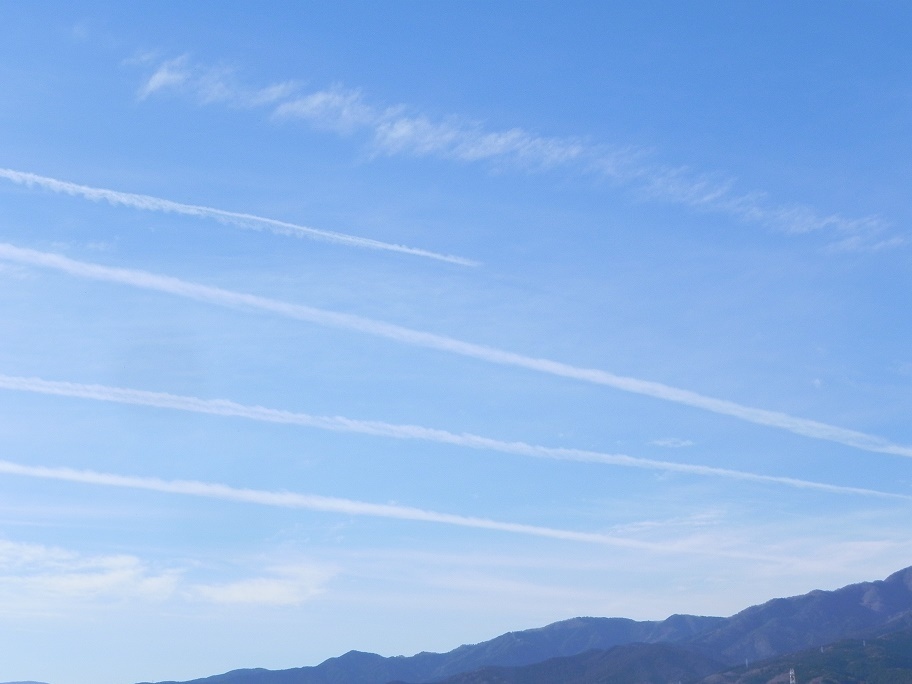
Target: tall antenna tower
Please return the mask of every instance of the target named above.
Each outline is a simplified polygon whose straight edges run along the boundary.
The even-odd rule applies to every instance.
[[[794,668],[790,668],[789,675],[789,684],[796,684],[796,677]]]

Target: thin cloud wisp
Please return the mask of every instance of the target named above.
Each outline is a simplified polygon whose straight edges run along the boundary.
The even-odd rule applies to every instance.
[[[699,172],[686,166],[650,162],[648,151],[625,146],[614,148],[580,139],[542,136],[518,127],[501,130],[487,130],[481,123],[456,116],[435,120],[405,105],[379,106],[367,102],[360,90],[339,85],[303,94],[293,82],[276,83],[264,88],[250,88],[238,82],[231,72],[191,62],[186,55],[161,62],[138,91],[141,100],[165,91],[183,92],[203,104],[219,103],[247,108],[268,107],[274,120],[299,120],[316,129],[347,137],[360,132],[367,136],[373,154],[391,156],[434,157],[459,161],[507,164],[530,172],[561,167],[575,169],[578,173],[599,175],[653,201],[668,202],[702,211],[727,215],[744,222],[763,225],[792,235],[822,230],[835,236],[829,247],[844,251],[875,251],[900,246],[908,240],[902,235],[884,235],[890,226],[877,216],[850,218],[835,213],[823,214],[801,204],[784,205],[771,202],[766,192],[737,190],[734,178]]]

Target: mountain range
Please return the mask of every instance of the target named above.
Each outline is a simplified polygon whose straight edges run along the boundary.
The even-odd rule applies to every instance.
[[[788,680],[789,667],[804,668],[820,682],[853,682],[912,683],[912,657],[902,659],[903,648],[912,654],[912,566],[881,580],[850,585],[833,591],[816,590],[800,596],[774,599],[726,618],[674,615],[662,621],[636,621],[623,618],[580,617],[529,630],[508,633],[482,643],[462,646],[444,654],[423,652],[413,656],[386,657],[354,650],[315,666],[283,670],[243,669],[182,684],[528,684],[591,684],[609,681],[615,684],[663,684],[685,682],[708,684],[762,684]],[[873,663],[874,673],[865,674],[864,663]]]

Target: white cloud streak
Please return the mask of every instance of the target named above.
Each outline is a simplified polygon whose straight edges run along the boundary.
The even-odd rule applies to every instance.
[[[317,416],[304,413],[240,404],[226,399],[210,399],[93,384],[82,384],[41,379],[0,375],[0,388],[10,390],[176,410],[227,417],[236,417],[262,422],[294,425],[331,431],[446,444],[480,450],[538,458],[595,463],[657,471],[681,473],[700,476],[717,477],[840,494],[856,495],[912,501],[912,496],[862,488],[836,485],[787,477],[766,475],[724,468],[635,457],[628,455],[506,441],[467,433],[455,433],[439,429],[413,425],[361,420],[337,416]]]
[[[160,602],[177,598],[219,604],[280,606],[298,605],[323,593],[325,585],[337,572],[335,568],[323,564],[301,563],[269,568],[268,574],[223,582],[187,582],[184,570],[173,568],[157,570],[136,556],[123,554],[111,555],[87,555],[66,549],[38,544],[16,542],[0,539],[0,614],[49,613],[59,612],[67,601],[87,602],[104,600]]]
[[[139,91],[138,96],[140,100],[144,100],[154,94],[168,90],[175,90],[191,94],[204,104],[220,102],[233,107],[248,108],[269,105],[292,96],[298,91],[298,85],[292,81],[279,82],[262,88],[249,88],[237,82],[231,69],[205,67],[192,63],[186,54],[173,59],[162,62]],[[140,58],[140,62],[148,61]]]
[[[687,439],[677,438],[662,438],[651,441],[651,444],[665,448],[686,448],[694,445],[693,441]]]
[[[140,99],[144,99],[156,92],[164,89],[178,87],[186,83],[189,75],[182,67],[182,63],[187,60],[179,58],[177,59],[169,60],[161,64],[151,76],[139,92]]]
[[[592,532],[584,532],[525,524],[498,521],[485,518],[446,513],[392,504],[378,504],[347,499],[300,493],[239,488],[223,484],[190,480],[168,480],[152,477],[139,477],[61,467],[34,466],[0,460],[0,474],[63,481],[82,484],[131,489],[290,509],[297,509],[338,514],[431,523],[546,538],[663,554],[690,554],[763,560],[774,560],[768,556],[715,548],[699,539],[685,539],[669,543],[657,543]]]
[[[22,248],[0,242],[0,259],[16,263],[56,270],[77,277],[120,284],[169,294],[207,303],[243,310],[264,312],[334,328],[354,331],[407,344],[477,359],[500,365],[517,367],[559,377],[569,378],[684,405],[816,439],[837,443],[866,451],[912,457],[912,446],[896,444],[884,438],[775,411],[755,408],[652,381],[618,375],[602,370],[575,366],[561,362],[537,358],[367,318],[218,288],[133,269],[115,268],[71,259],[61,255]]]
[[[291,567],[276,568],[270,576],[255,577],[224,583],[197,584],[191,587],[191,595],[213,603],[237,605],[262,605],[279,606],[298,605],[323,593],[326,582],[336,573],[332,569],[319,566],[304,565]]]
[[[403,105],[380,110],[367,104],[359,91],[335,86],[323,91],[319,91],[279,104],[272,115],[277,119],[303,119],[316,128],[348,135],[361,131],[368,131],[372,138],[371,147],[376,154],[388,155],[433,156],[467,162],[484,161],[504,161],[529,169],[545,169],[576,162],[583,162],[593,153],[581,141],[538,136],[517,128],[496,132],[487,131],[478,123],[466,122],[454,117],[442,122],[436,122],[424,116],[407,116]],[[604,165],[608,157],[600,159]]]
[[[30,597],[42,604],[51,603],[50,610],[58,610],[60,600],[78,600],[116,597],[122,599],[163,600],[173,593],[179,581],[179,573],[172,570],[154,572],[134,556],[122,555],[86,556],[58,548],[0,540],[0,594],[3,598],[1,612],[20,609],[22,603],[35,603],[23,600]]]
[[[26,187],[39,187],[52,192],[80,197],[93,201],[105,201],[116,206],[125,206],[141,210],[185,215],[206,218],[248,229],[267,230],[276,234],[307,238],[359,248],[395,252],[437,260],[465,266],[477,266],[479,262],[457,256],[448,255],[413,247],[379,241],[367,238],[313,228],[283,221],[250,214],[235,212],[204,206],[186,204],[151,196],[88,186],[12,169],[0,168],[0,177]]]
[[[139,90],[140,99],[168,90],[189,94],[203,103],[223,102],[244,107],[270,106],[274,120],[302,119],[315,128],[343,135],[366,134],[375,153],[385,155],[432,156],[466,162],[484,161],[512,165],[529,170],[568,167],[584,173],[594,173],[628,187],[641,197],[723,214],[792,234],[826,230],[837,235],[829,247],[843,251],[875,251],[905,244],[904,236],[883,236],[888,225],[876,216],[849,218],[836,214],[822,215],[803,205],[775,205],[764,192],[737,192],[734,179],[647,161],[646,150],[614,149],[576,139],[540,136],[519,128],[497,131],[486,130],[482,124],[453,116],[437,122],[421,114],[409,114],[406,105],[377,107],[367,103],[359,90],[336,86],[302,95],[292,83],[277,84],[257,91],[239,84],[230,70],[209,68],[191,63],[186,56],[162,62]]]
[[[433,156],[467,162],[485,161],[507,163],[529,170],[541,170],[572,165],[588,173],[594,172],[630,188],[644,198],[688,206],[699,210],[727,214],[745,222],[756,223],[794,235],[817,231],[833,231],[839,236],[831,245],[834,249],[874,251],[903,244],[903,238],[880,236],[886,226],[878,217],[847,218],[836,214],[822,216],[804,205],[772,205],[764,192],[736,193],[734,179],[694,171],[686,167],[676,167],[646,162],[646,152],[628,148],[612,149],[575,139],[539,136],[519,128],[502,131],[487,131],[480,123],[463,121],[455,117],[437,123],[424,116],[405,116],[403,105],[382,110],[366,105],[359,91],[335,88],[279,104],[273,116],[280,119],[301,118],[319,128],[350,134],[359,129],[369,131],[374,152],[386,155]]]

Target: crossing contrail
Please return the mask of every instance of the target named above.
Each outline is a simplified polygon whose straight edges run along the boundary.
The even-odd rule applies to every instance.
[[[242,404],[224,399],[213,399],[94,384],[73,383],[35,378],[0,375],[0,389],[79,398],[123,404],[147,406],[227,417],[237,417],[262,422],[288,424],[333,431],[446,444],[507,454],[559,460],[599,463],[617,466],[765,483],[833,493],[907,500],[912,500],[912,496],[863,488],[837,485],[788,477],[768,475],[703,465],[673,462],[586,450],[538,445],[517,441],[507,441],[466,433],[458,433],[422,426],[362,420],[336,416],[319,416],[298,412]]]
[[[77,196],[94,201],[106,201],[113,205],[121,205],[137,209],[209,218],[245,228],[265,229],[278,234],[303,237],[355,247],[396,252],[438,260],[465,266],[478,266],[479,262],[457,256],[443,254],[418,248],[304,226],[288,222],[245,213],[234,212],[210,207],[186,204],[146,195],[129,193],[83,185],[26,172],[0,168],[0,177],[28,187],[36,186],[54,192]]]
[[[833,442],[867,451],[912,457],[912,446],[892,443],[885,438],[779,412],[752,407],[652,381],[618,375],[603,370],[576,366],[557,361],[533,357],[359,316],[232,291],[139,270],[110,267],[71,259],[62,255],[22,248],[0,242],[0,259],[18,263],[52,269],[78,277],[127,285],[236,309],[259,311],[339,329],[350,330],[407,344],[477,359],[500,365],[518,367],[555,376],[574,379],[680,404],[817,439]]]

